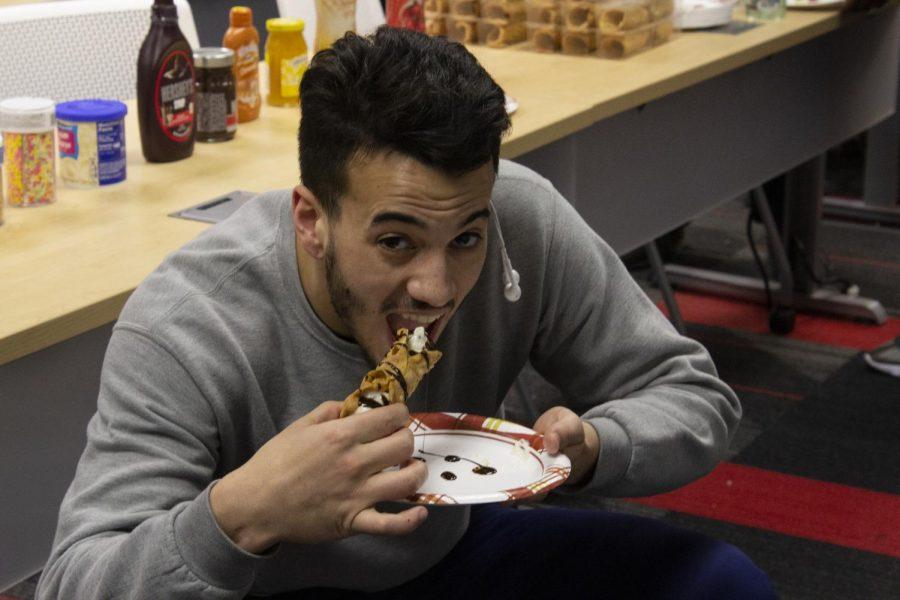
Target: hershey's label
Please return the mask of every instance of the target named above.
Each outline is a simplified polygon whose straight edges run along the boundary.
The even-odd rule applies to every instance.
[[[157,77],[154,96],[157,121],[167,137],[175,142],[186,142],[190,140],[194,125],[194,85],[195,77],[192,59],[184,50],[175,50],[164,58]]]

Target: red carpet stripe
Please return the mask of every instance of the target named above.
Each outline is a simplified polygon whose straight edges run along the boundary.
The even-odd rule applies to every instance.
[[[773,390],[765,388],[743,385],[730,382],[726,382],[730,387],[739,392],[742,391],[761,394],[779,398],[797,401],[801,400],[805,397],[801,394]]]
[[[900,496],[826,482],[730,463],[723,463],[710,474],[694,483],[673,492],[652,497],[632,499],[640,504],[771,531],[900,558]]]
[[[881,326],[809,314],[798,313],[794,330],[788,338],[835,346],[871,350],[900,336],[900,318],[890,318]],[[734,329],[761,334],[769,333],[767,309],[763,306],[720,297],[681,292],[676,292],[676,298],[683,317],[686,322]],[[665,307],[661,306],[661,310],[667,314]]]
[[[862,265],[895,270],[900,270],[900,264],[894,262],[871,259],[859,258],[833,254],[829,254],[829,258],[835,262],[841,262],[859,265]]]

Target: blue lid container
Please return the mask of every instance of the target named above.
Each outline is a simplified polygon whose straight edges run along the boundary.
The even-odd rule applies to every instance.
[[[86,99],[66,102],[56,105],[57,137],[59,154],[60,176],[66,184],[76,187],[91,187],[116,183],[126,179],[125,117],[127,113],[126,104],[115,100]]]
[[[127,107],[124,103],[115,100],[87,99],[61,103],[56,106],[56,118],[76,122],[96,122],[115,121],[123,118],[127,113]]]

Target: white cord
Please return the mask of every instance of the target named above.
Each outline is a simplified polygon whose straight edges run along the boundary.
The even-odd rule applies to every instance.
[[[517,302],[521,297],[520,276],[518,272],[512,268],[511,262],[508,256],[497,213],[491,202],[491,218],[497,232],[503,270],[504,292],[505,298],[510,302]]]

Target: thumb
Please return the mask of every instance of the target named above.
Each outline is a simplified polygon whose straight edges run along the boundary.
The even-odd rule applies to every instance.
[[[564,415],[563,407],[557,407],[559,406],[551,408],[542,414],[535,423],[533,427],[534,431],[542,434],[546,434],[550,430],[551,426],[560,420]]]
[[[553,426],[561,420],[565,414],[565,410],[560,410],[562,407],[554,407],[542,414],[533,427],[534,431],[544,436],[545,449],[551,454],[555,454],[559,452],[561,444],[561,438],[558,432],[553,431]]]

